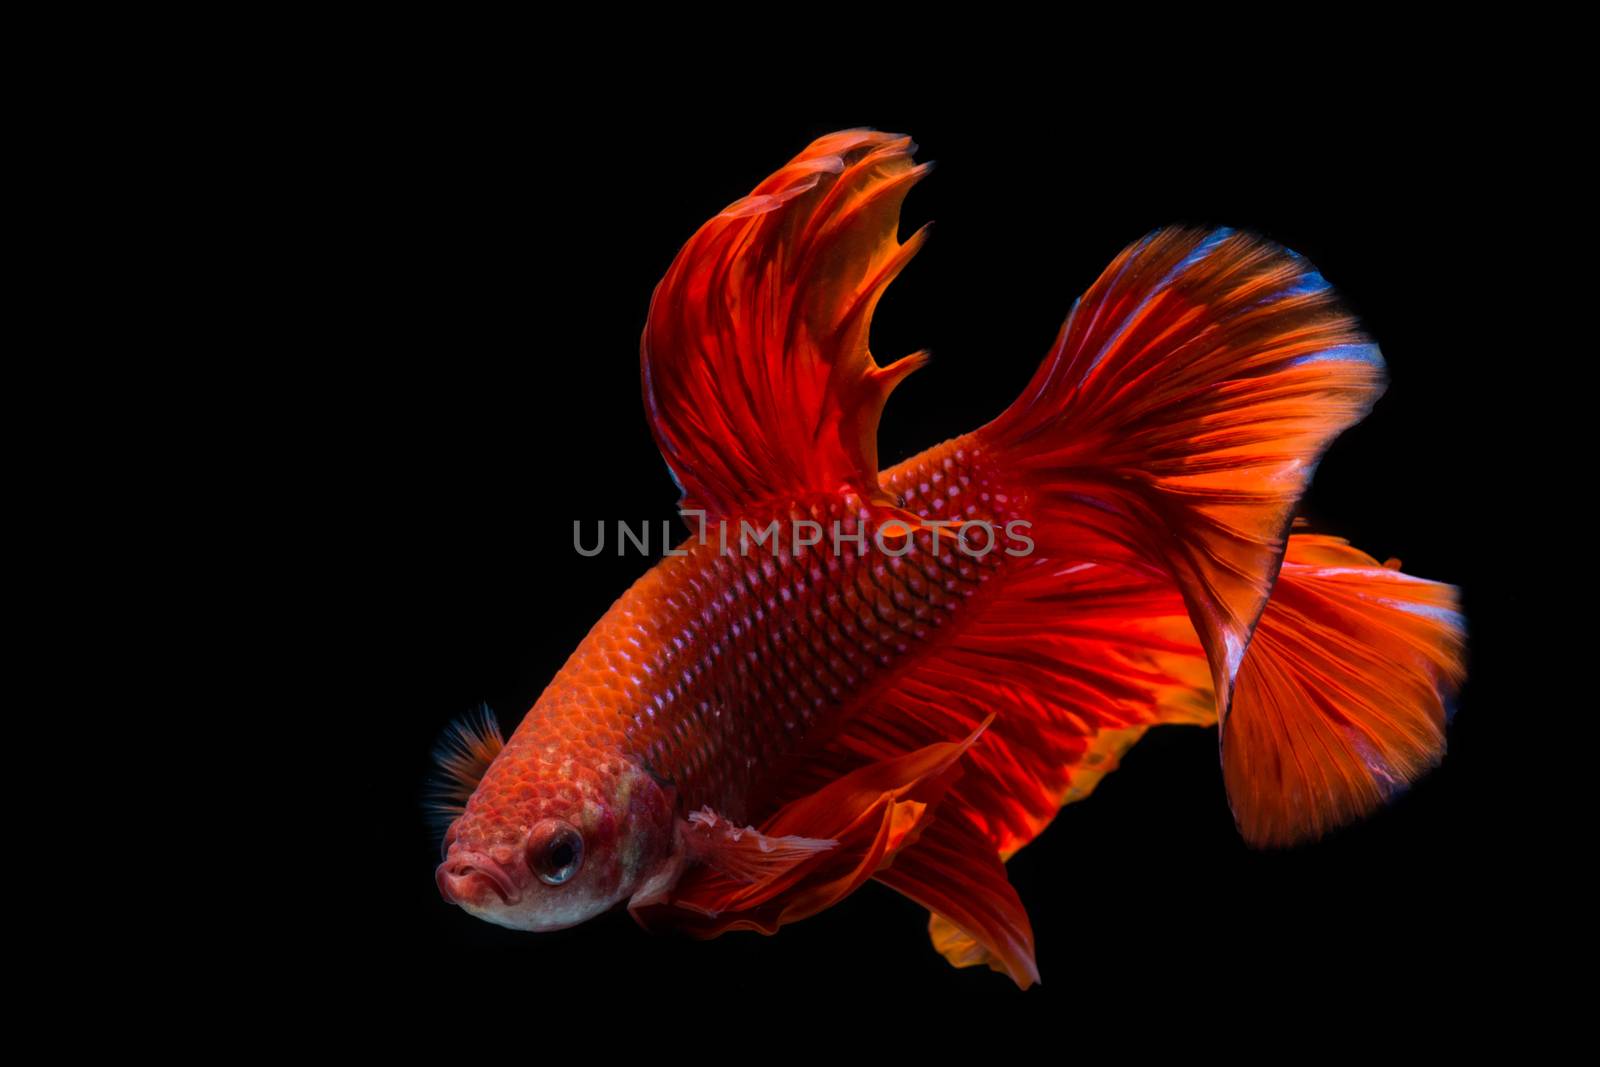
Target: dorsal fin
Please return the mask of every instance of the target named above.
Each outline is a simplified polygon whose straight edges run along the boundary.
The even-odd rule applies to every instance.
[[[879,296],[925,241],[926,226],[902,244],[897,237],[900,205],[907,191],[930,167],[910,162],[915,146],[908,137],[851,129],[822,137],[743,198],[706,223],[684,246],[654,293],[641,347],[644,398],[653,434],[684,495],[680,506],[718,516],[750,503],[807,490],[852,489],[873,503],[889,503],[877,483],[876,430],[884,403],[893,386],[926,360],[921,352],[880,368],[867,350],[870,320]]]
[[[434,773],[429,780],[424,803],[430,820],[441,834],[454,819],[464,811],[465,804],[505,744],[497,718],[486,703],[453,720],[442,732],[433,751]]]

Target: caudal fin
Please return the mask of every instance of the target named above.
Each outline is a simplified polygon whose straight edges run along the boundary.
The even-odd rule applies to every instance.
[[[1465,629],[1455,588],[1400,573],[1397,560],[1386,566],[1338,538],[1297,533],[1292,537],[1272,597],[1257,626],[1237,680],[1232,712],[1221,733],[1224,776],[1239,831],[1254,846],[1284,846],[1311,839],[1370,813],[1442,759],[1451,704],[1464,678]]]

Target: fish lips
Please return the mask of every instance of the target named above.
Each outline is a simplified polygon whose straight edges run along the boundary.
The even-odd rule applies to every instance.
[[[436,870],[436,882],[445,901],[460,905],[482,905],[488,893],[492,893],[506,906],[515,905],[521,900],[522,892],[516,881],[505,867],[486,854],[474,852],[461,852],[446,859]]]

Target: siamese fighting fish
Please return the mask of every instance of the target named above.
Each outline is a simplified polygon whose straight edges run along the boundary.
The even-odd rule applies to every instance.
[[[1026,987],[1038,980],[1031,922],[1005,867],[1067,804],[1086,796],[1148,728],[1169,723],[1216,728],[1225,789],[1239,833],[1254,847],[1292,846],[1372,813],[1440,760],[1464,665],[1464,623],[1453,587],[1412,576],[1296,519],[1296,504],[1331,440],[1366,414],[1385,387],[1384,361],[1330,286],[1305,258],[1260,237],[1227,229],[1163,228],[1129,245],[1075,303],[1024,393],[988,423],[881,470],[875,434],[888,394],[927,359],[922,352],[880,365],[867,347],[877,301],[926,240],[926,227],[900,240],[900,204],[928,170],[908,137],[854,129],[822,137],[693,233],[654,292],[640,346],[645,411],[693,532],[614,602],[504,742],[492,719],[463,720],[441,742],[446,852],[435,877],[444,898],[485,921],[528,932],[573,926],[623,903],[642,926],[708,937],[739,928],[774,933],[876,880],[927,908],[933,946],[955,966],[987,965]]]

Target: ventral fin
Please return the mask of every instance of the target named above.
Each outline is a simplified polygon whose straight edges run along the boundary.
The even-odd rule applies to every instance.
[[[714,518],[750,504],[802,491],[851,489],[872,503],[888,503],[878,484],[876,431],[885,400],[893,387],[927,358],[922,352],[880,368],[867,349],[871,316],[882,293],[926,239],[926,226],[903,243],[898,238],[899,209],[905,194],[930,168],[910,162],[915,146],[907,136],[850,129],[821,138],[742,198],[702,226],[682,249],[655,291],[641,343],[643,392],[652,432],[683,493],[681,508],[702,510]]]

